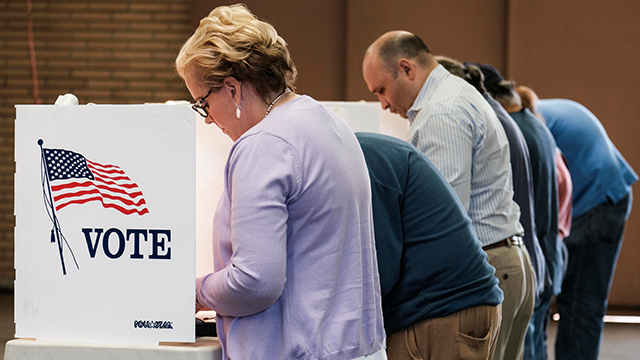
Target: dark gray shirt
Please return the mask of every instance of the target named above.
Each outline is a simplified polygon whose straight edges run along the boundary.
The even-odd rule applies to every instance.
[[[504,109],[501,104],[491,97],[490,93],[485,93],[484,96],[496,113],[499,120],[503,127],[508,139],[511,160],[514,195],[515,202],[519,205],[521,214],[520,222],[525,231],[523,239],[526,247],[530,255],[536,278],[536,292],[539,296],[545,285],[550,285],[550,279],[546,273],[545,260],[544,255],[537,236],[537,232],[534,217],[534,209],[532,173],[529,150],[524,137],[520,129],[513,119]]]

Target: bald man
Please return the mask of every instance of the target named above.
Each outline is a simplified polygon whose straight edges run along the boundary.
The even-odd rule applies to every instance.
[[[529,256],[522,242],[523,229],[519,222],[520,211],[513,199],[513,192],[508,141],[495,113],[480,93],[465,81],[451,74],[439,65],[422,40],[413,34],[403,31],[393,31],[382,35],[368,48],[363,61],[363,76],[370,91],[378,96],[382,107],[410,121],[409,142],[425,153],[451,185],[470,217],[483,249],[487,252],[490,264],[495,267],[500,287],[504,291],[503,318],[494,356],[496,360],[522,358],[524,337],[534,306],[535,277]]]

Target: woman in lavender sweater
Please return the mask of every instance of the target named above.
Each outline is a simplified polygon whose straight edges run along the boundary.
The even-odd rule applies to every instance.
[[[383,348],[385,340],[374,242],[369,177],[362,152],[353,133],[342,120],[310,97],[293,93],[296,70],[284,41],[270,24],[260,21],[243,4],[215,8],[184,45],[176,60],[177,70],[196,102],[194,108],[208,124],[214,123],[235,142],[230,152],[225,169],[225,187],[215,214],[213,239],[215,272],[197,279],[197,302],[218,312],[218,332],[225,359],[386,359]]]

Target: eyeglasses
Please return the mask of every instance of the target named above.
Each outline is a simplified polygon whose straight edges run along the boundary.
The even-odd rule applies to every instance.
[[[200,97],[196,99],[196,104],[192,105],[192,109],[198,113],[200,115],[205,118],[209,116],[208,110],[207,110],[209,106],[207,101],[206,99],[212,92],[215,88],[216,87],[213,87],[209,89],[209,90],[205,95]]]

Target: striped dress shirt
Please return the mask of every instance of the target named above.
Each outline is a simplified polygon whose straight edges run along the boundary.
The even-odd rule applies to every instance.
[[[411,125],[408,136],[409,142],[425,153],[441,172],[451,185],[471,218],[481,244],[486,246],[515,235],[521,235],[524,231],[519,222],[520,209],[513,199],[513,190],[509,148],[507,137],[495,113],[479,92],[465,81],[451,74],[439,64],[429,75],[407,115]]]

